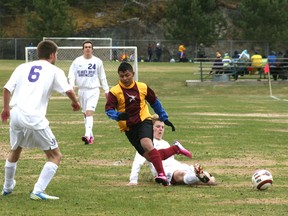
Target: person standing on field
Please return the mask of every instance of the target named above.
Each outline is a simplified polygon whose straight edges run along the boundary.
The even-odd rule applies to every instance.
[[[112,119],[117,121],[121,132],[125,132],[126,135],[129,141],[134,147],[140,155],[144,157],[153,164],[158,174],[155,178],[156,182],[168,187],[169,183],[163,168],[162,161],[175,154],[182,154],[192,159],[192,154],[179,143],[177,143],[169,148],[158,150],[153,146],[153,127],[151,117],[148,107],[148,103],[163,122],[168,126],[172,127],[172,131],[175,131],[175,127],[168,119],[168,115],[162,106],[159,99],[156,96],[153,90],[144,83],[134,81],[134,72],[131,64],[123,61],[118,68],[118,73],[120,81],[118,84],[111,88],[106,102],[105,109],[107,116]]]
[[[109,91],[109,87],[107,81],[103,63],[102,60],[93,55],[93,45],[91,41],[84,41],[82,45],[83,52],[84,54],[73,61],[70,67],[68,77],[70,85],[75,89],[75,80],[78,87],[78,93],[79,99],[82,109],[84,116],[85,134],[81,138],[84,144],[94,144],[93,125],[93,115],[97,106],[100,94],[100,81],[105,94],[106,99]]]
[[[4,196],[11,194],[16,184],[15,177],[17,163],[23,148],[31,148],[36,147],[44,151],[48,160],[45,164],[30,196],[31,200],[40,200],[59,199],[59,197],[46,195],[45,190],[55,174],[58,168],[62,156],[55,137],[49,126],[49,122],[46,117],[47,108],[49,100],[53,91],[66,94],[72,102],[71,105],[74,112],[80,110],[80,105],[77,100],[76,96],[72,88],[68,83],[64,71],[54,65],[57,59],[57,46],[53,41],[46,40],[40,42],[37,47],[37,53],[39,60],[22,64],[17,67],[4,87],[3,92],[3,109],[1,115],[2,122],[5,124],[10,116],[10,140],[11,150],[8,154],[5,165],[5,179],[3,189],[1,194]]]

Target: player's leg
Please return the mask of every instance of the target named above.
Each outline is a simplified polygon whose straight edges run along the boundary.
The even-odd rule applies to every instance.
[[[39,194],[44,193],[44,192],[54,176],[57,170],[61,160],[61,156],[62,156],[60,151],[59,148],[56,148],[56,149],[44,151],[48,159],[48,160],[45,164],[35,185],[32,193],[35,194]]]
[[[195,172],[194,167],[192,170],[192,167],[187,164],[185,164],[181,163],[176,166],[174,166],[178,168],[171,171],[173,171],[173,174],[171,182],[175,184],[183,184],[192,185],[199,182],[200,181],[196,175],[195,176]],[[166,169],[165,170],[166,172]]]
[[[93,128],[94,122],[94,118],[93,116],[97,106],[100,94],[100,92],[99,88],[94,88],[96,89],[86,90],[85,95],[86,100],[85,105],[85,134],[83,138],[82,136],[82,142],[83,140],[85,144],[93,144],[94,142]]]
[[[160,183],[165,186],[169,185],[169,183],[168,181],[163,167],[162,160],[161,156],[158,150],[154,148],[153,144],[151,139],[147,138],[142,138],[140,141],[143,148],[144,148],[145,152],[143,155],[146,159],[152,163],[156,170],[158,174],[159,175],[155,178],[155,182]]]
[[[85,127],[85,133],[84,137],[86,137],[81,140],[85,142],[85,144],[92,144],[94,143],[93,126],[93,121],[94,121],[93,117],[94,111],[90,110],[86,110]]]
[[[61,153],[54,135],[49,127],[46,128],[46,129],[34,131],[34,139],[35,143],[37,143],[39,148],[43,150],[48,160],[45,164],[43,168],[31,194],[30,193],[30,198],[34,200],[60,199],[59,198],[59,197],[50,196],[46,194],[44,192],[54,176],[57,170],[61,160],[62,155]]]
[[[175,141],[173,146],[170,147],[165,149],[160,149],[158,150],[161,156],[162,160],[164,160],[172,156],[172,155],[179,154],[183,155],[187,157],[192,158],[192,154],[186,149],[177,141]]]
[[[5,178],[2,193],[3,196],[9,195],[13,190],[16,184],[15,177],[16,170],[17,166],[17,162],[19,159],[22,149],[23,148],[19,147],[15,150],[11,150],[9,153],[5,163]]]
[[[158,150],[154,148],[152,140],[153,140],[153,125],[151,120],[145,120],[138,126],[140,127],[132,128],[130,130],[125,132],[126,135],[130,142],[135,148],[138,152],[138,153],[144,157],[153,164],[158,174],[158,175],[155,179],[156,183],[160,183],[166,187],[169,183],[167,180],[165,172],[163,168],[161,156]]]
[[[11,194],[16,184],[15,177],[17,167],[17,163],[20,157],[22,151],[22,147],[20,145],[26,144],[25,143],[24,134],[29,134],[29,131],[23,129],[18,127],[18,116],[14,114],[13,108],[11,111],[10,126],[10,142],[11,150],[8,154],[5,164],[4,184],[3,186],[2,195],[7,195]]]

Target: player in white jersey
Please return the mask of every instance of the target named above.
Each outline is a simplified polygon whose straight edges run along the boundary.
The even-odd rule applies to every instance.
[[[11,150],[8,154],[5,165],[5,179],[3,189],[1,194],[4,196],[11,194],[16,184],[15,177],[17,163],[20,157],[23,147],[29,148],[36,147],[44,151],[48,160],[45,164],[30,196],[31,200],[36,200],[59,199],[59,197],[51,196],[47,195],[44,191],[52,179],[58,168],[62,156],[56,140],[49,126],[49,122],[46,117],[47,108],[49,99],[53,91],[66,94],[72,102],[71,105],[74,112],[80,110],[80,105],[77,100],[74,90],[68,83],[64,71],[54,65],[57,58],[57,45],[51,41],[47,40],[39,43],[37,47],[37,52],[39,60],[19,65],[14,71],[4,87],[3,94],[3,100],[4,104],[1,116],[2,122],[5,124],[10,116],[10,140]]]
[[[193,185],[197,184],[216,185],[215,178],[205,171],[200,164],[190,165],[182,163],[178,161],[172,156],[162,161],[164,170],[167,176],[169,182],[174,185],[178,184],[182,184]],[[153,132],[154,140],[153,138],[154,147],[157,149],[169,148],[170,144],[166,141],[162,139],[164,132],[164,122],[160,121],[157,115],[152,115],[153,123]],[[142,165],[147,162],[153,175],[157,177],[157,173],[153,165],[149,162],[137,152],[136,153],[131,170],[130,177],[130,182],[127,184],[131,186],[138,184],[138,176]]]
[[[105,94],[106,99],[109,92],[109,87],[107,81],[103,63],[101,59],[98,58],[92,54],[93,50],[93,45],[91,41],[84,41],[82,45],[83,52],[84,54],[73,61],[70,67],[68,77],[70,85],[75,89],[75,81],[78,88],[78,93],[79,99],[82,109],[84,116],[85,134],[82,138],[82,141],[86,144],[94,144],[93,125],[93,115],[97,106],[99,98],[100,92],[100,88],[101,84]]]

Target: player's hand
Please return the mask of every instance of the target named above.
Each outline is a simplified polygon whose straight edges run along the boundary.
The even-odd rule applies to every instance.
[[[118,118],[118,120],[127,120],[129,118],[129,114],[125,112],[121,112],[123,113],[119,113]]]
[[[10,111],[6,111],[4,109],[1,114],[1,119],[3,123],[7,123],[7,121],[10,116]]]
[[[173,132],[174,130],[175,132],[175,128],[173,124],[172,124],[168,119],[164,121],[164,124],[171,127]]]
[[[80,105],[77,101],[77,103],[73,103],[71,104],[73,112],[74,111],[79,111],[80,109]]]
[[[125,185],[130,186],[137,186],[139,184],[135,182],[130,182]]]

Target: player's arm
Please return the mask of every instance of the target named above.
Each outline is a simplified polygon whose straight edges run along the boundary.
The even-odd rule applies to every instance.
[[[105,107],[105,112],[106,114],[109,118],[117,121],[122,120],[127,120],[129,118],[128,113],[122,112],[120,112],[116,111],[117,103],[118,103],[117,100],[116,96],[115,96],[110,92],[109,91]]]
[[[103,64],[102,62],[102,66],[101,64],[99,71],[100,69],[100,73],[99,75],[100,81],[102,85],[103,91],[104,89],[106,99],[107,99],[109,91],[109,86],[107,80],[106,75]]]
[[[145,163],[146,159],[137,152],[136,152],[133,162],[130,175],[129,181],[128,185],[137,185],[138,183],[138,176],[141,168],[144,163]]]
[[[8,89],[4,88],[3,91],[3,109],[1,114],[1,118],[3,123],[6,123],[8,119],[10,116],[10,109],[9,105],[11,96],[11,92]]]
[[[146,99],[149,103],[152,108],[156,114],[158,114],[159,117],[161,121],[163,121],[166,125],[171,127],[173,132],[174,130],[175,132],[175,128],[174,126],[168,119],[168,115],[164,108],[163,107],[160,101],[156,96],[153,90],[151,89],[147,86],[147,95]]]
[[[69,84],[73,87],[74,90],[75,88],[75,78],[76,80],[74,72],[76,70],[74,66],[74,62],[73,62],[70,67],[69,69],[68,76],[68,80]]]
[[[77,100],[76,94],[75,94],[74,90],[71,89],[71,90],[66,91],[66,94],[72,102],[71,104],[73,111],[79,111],[80,109],[80,105],[78,101]]]

